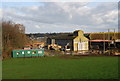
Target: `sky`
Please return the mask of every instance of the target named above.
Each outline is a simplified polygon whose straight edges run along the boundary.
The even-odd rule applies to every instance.
[[[12,21],[17,24],[17,23],[22,24],[26,27],[26,33],[45,33],[62,32],[72,32],[76,30],[82,30],[87,33],[98,32],[107,32],[109,28],[110,29],[116,29],[117,32],[118,28],[118,0],[115,1],[111,0],[104,2],[97,2],[96,0],[92,0],[92,2],[87,1],[85,2],[8,2],[2,2],[2,7],[0,7],[0,14],[3,13],[0,16],[3,20],[8,20]]]

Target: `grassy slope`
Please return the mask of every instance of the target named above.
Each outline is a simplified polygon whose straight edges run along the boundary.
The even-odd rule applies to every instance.
[[[117,78],[118,74],[118,57],[81,57],[78,59],[66,59],[55,57],[45,57],[41,58],[25,58],[27,59],[20,58],[10,59],[3,61],[3,78],[6,79],[113,79]]]

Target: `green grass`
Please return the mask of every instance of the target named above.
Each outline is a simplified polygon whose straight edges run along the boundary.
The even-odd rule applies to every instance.
[[[118,57],[91,57],[85,56],[87,57],[79,57],[70,59],[70,58],[51,57],[33,58],[14,58],[6,60],[3,61],[3,79],[117,79],[118,77]]]

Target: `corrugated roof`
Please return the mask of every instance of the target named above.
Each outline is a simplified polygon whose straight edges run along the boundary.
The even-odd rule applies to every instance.
[[[90,40],[88,41],[97,42],[111,42],[113,40]]]
[[[70,40],[75,38],[77,36],[72,36],[64,35],[61,35],[57,36],[52,36],[48,38],[55,39],[63,39]]]

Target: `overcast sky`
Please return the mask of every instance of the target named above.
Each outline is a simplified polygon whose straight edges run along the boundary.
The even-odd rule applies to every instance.
[[[108,30],[106,29],[111,29],[115,28],[117,31],[118,27],[118,3],[116,2],[6,2],[2,4],[2,9],[0,6],[0,13],[4,12],[2,16],[0,15],[4,20],[10,20],[16,23],[18,23],[23,24],[26,28],[26,33],[34,33],[59,32],[72,32],[76,30],[82,30],[85,32],[105,32]]]

